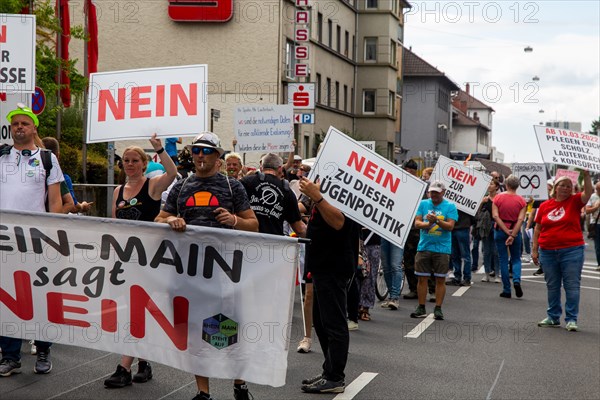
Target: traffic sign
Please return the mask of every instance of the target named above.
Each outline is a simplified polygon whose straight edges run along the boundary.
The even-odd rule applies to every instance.
[[[297,113],[299,114],[294,114],[294,123],[297,124],[314,124],[315,122],[314,123],[315,118],[313,113]]]
[[[44,91],[39,87],[37,86],[36,85],[34,93],[32,95],[32,103],[31,101],[32,106],[31,108],[34,114],[38,115],[42,113],[44,111],[46,104],[46,99]]]

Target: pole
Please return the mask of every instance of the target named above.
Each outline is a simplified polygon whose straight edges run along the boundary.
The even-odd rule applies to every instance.
[[[56,124],[56,139],[60,141],[62,126],[62,101],[60,95],[61,84],[62,70],[62,60],[61,56],[62,52],[62,25],[60,31],[57,36],[56,53],[58,61],[57,80],[57,104],[58,108]],[[61,20],[61,5],[60,0],[56,2],[56,4],[59,21]]]
[[[89,113],[88,106],[87,97],[89,89],[89,85],[87,85],[84,91],[83,108],[83,116],[82,149],[82,179],[84,184],[87,183],[87,146],[86,135],[87,137],[88,111]],[[84,43],[84,74],[85,78],[89,81],[88,51],[87,43]],[[84,18],[84,36],[89,39],[88,20],[87,16],[88,16],[89,11],[86,6],[84,9],[85,13]]]

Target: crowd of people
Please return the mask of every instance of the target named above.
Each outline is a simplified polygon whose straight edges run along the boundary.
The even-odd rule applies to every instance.
[[[501,298],[522,297],[521,263],[533,261],[545,277],[548,295],[547,317],[538,323],[542,327],[559,327],[562,314],[561,287],[566,291],[565,318],[567,331],[578,331],[577,323],[584,244],[581,215],[590,214],[590,235],[594,234],[597,262],[600,269],[600,182],[593,188],[589,172],[583,171],[583,191],[574,190],[573,183],[564,177],[548,181],[549,201],[542,202],[527,201],[517,194],[519,179],[512,175],[505,178],[495,171],[490,178],[488,191],[475,217],[458,211],[456,205],[444,198],[445,183],[431,180],[432,168],[423,169],[421,179],[427,182],[427,190],[419,205],[404,248],[400,248],[353,221],[321,194],[319,182],[307,178],[311,167],[291,151],[286,162],[277,154],[265,154],[258,169],[246,167],[239,153],[225,151],[217,135],[204,131],[178,154],[176,145],[182,138],[168,138],[165,147],[155,133],[149,141],[160,162],[160,167],[149,171],[150,160],[142,148],[135,146],[125,148],[121,160],[124,180],[113,192],[112,218],[167,223],[175,232],[183,232],[190,225],[282,235],[292,234],[310,240],[300,254],[303,282],[303,306],[304,336],[298,345],[298,353],[311,352],[313,326],[325,360],[319,374],[302,382],[301,391],[308,393],[342,393],[345,389],[345,374],[351,330],[357,330],[359,321],[371,321],[371,311],[376,305],[375,287],[380,262],[388,289],[388,297],[379,306],[398,311],[403,280],[409,284],[403,299],[418,301],[411,318],[426,318],[426,301],[434,303],[433,317],[438,320],[444,320],[442,309],[447,285],[471,286],[474,271],[479,270],[479,247],[483,248],[483,282],[502,283]],[[87,212],[92,204],[77,200],[69,178],[60,169],[58,142],[52,138],[40,139],[37,132],[39,120],[31,110],[23,106],[8,113],[14,145],[0,147],[1,184],[0,209],[58,213]],[[137,373],[132,375],[133,357],[123,355],[117,369],[103,384],[109,388],[120,388],[152,379],[152,367],[148,361],[139,359]],[[20,372],[22,339],[0,337],[0,376],[7,377]],[[35,373],[46,374],[52,370],[50,355],[51,342],[36,341]],[[194,400],[211,399],[208,377],[196,376],[197,394]],[[251,398],[246,382],[236,378],[233,389],[236,400]],[[199,193],[208,193],[217,199],[208,205],[191,204],[188,199]],[[401,167],[416,177],[419,166],[410,160]],[[267,204],[261,200],[266,191],[275,198]],[[522,259],[523,248],[531,255]]]

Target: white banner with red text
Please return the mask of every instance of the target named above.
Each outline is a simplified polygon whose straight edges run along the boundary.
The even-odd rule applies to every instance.
[[[18,338],[37,339],[140,357],[203,376],[232,379],[237,378],[260,384],[281,386],[285,384],[289,343],[302,337],[301,328],[291,329],[291,322],[298,244],[297,239],[232,230],[188,226],[185,233],[174,232],[165,224],[86,217],[0,211],[0,335]]]
[[[87,143],[104,142],[135,139],[146,139],[156,132],[159,137],[186,136],[193,136],[207,129],[208,124],[207,109],[207,65],[190,65],[184,66],[105,72],[91,74],[88,95],[88,108]]]
[[[426,188],[426,183],[405,171],[391,162],[333,127],[330,127],[310,174],[310,180],[320,180],[320,190],[324,197],[350,218],[403,249],[409,231],[413,225],[415,213]]]
[[[534,126],[536,136],[544,162],[551,164],[569,166],[591,171],[600,172],[600,140],[599,136],[590,134],[562,129],[543,126]]]
[[[463,162],[457,162],[443,156],[440,156],[435,166],[431,177],[429,181],[432,182],[436,180],[442,181],[446,187],[444,198],[455,204],[458,210],[462,211],[472,216],[476,214],[483,198],[487,191],[491,178],[483,172],[477,170]]]

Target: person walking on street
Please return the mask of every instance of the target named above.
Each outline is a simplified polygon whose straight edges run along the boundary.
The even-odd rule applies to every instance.
[[[586,206],[586,213],[590,215],[590,233],[594,240],[595,252],[597,264],[597,271],[600,271],[600,181],[595,184],[595,191],[590,198]]]

